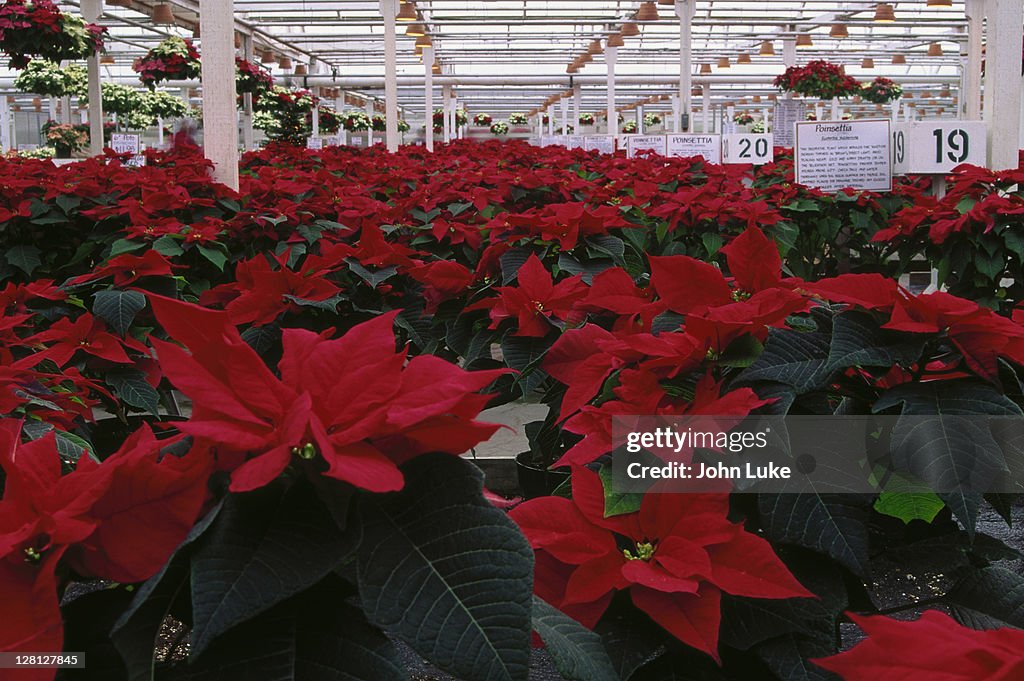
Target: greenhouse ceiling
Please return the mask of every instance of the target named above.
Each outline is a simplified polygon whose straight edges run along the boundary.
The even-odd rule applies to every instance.
[[[567,66],[594,42],[627,29],[616,67],[622,98],[672,91],[669,86],[643,83],[645,77],[679,76],[681,27],[672,5],[657,4],[658,20],[635,21],[641,2],[632,0],[415,0],[418,22],[400,23],[398,47],[399,105],[408,109],[422,108],[424,65],[414,50],[415,37],[405,35],[409,23],[421,23],[432,42],[441,74],[465,79],[457,94],[470,110],[503,112],[539,106],[548,95],[571,86]],[[852,76],[907,78],[924,89],[957,88],[968,35],[964,0],[953,0],[950,7],[926,0],[894,0],[892,21],[877,21],[878,3],[873,0],[770,0],[752,1],[696,0],[692,34],[693,70],[710,67],[716,98],[771,93],[770,78],[784,70],[785,42],[810,39],[811,45],[797,50],[797,63],[821,57],[844,65]],[[350,91],[378,97],[384,73],[384,25],[377,0],[240,0],[234,3],[239,31],[252,35],[255,60],[264,62],[276,77],[292,77],[296,65],[306,65],[309,74],[329,75]],[[176,26],[153,25],[153,0],[119,0],[116,7],[108,0],[101,22],[109,27],[108,55],[115,63],[104,65],[104,78],[131,80],[131,61],[170,33],[190,37],[197,20],[198,0],[171,0]],[[576,71],[588,84],[583,97],[597,101],[603,96],[594,79],[603,79],[607,71],[601,51]],[[289,57],[291,70],[269,61]],[[63,2],[64,7],[77,12],[77,2]],[[767,40],[775,54],[762,54]],[[9,82],[10,72],[0,74],[0,79]],[[875,65],[864,69],[866,59]]]

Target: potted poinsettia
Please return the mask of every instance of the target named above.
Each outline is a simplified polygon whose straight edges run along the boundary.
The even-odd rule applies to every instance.
[[[648,113],[644,115],[644,123],[645,129],[650,129],[662,125],[663,121],[662,117],[655,113]]]
[[[595,125],[596,121],[595,116],[591,113],[582,113],[579,117],[578,121],[581,126],[591,126]]]
[[[57,123],[53,121],[47,121],[42,130],[47,145],[54,148],[56,158],[64,159],[70,158],[73,153],[82,150],[88,142],[88,136],[82,131],[71,124]]]
[[[142,93],[129,86],[110,82],[102,82],[101,89],[102,106],[105,113],[122,115],[141,110],[144,101]],[[88,95],[83,93],[79,96],[82,104],[88,105]]]
[[[342,124],[345,130],[349,132],[360,132],[372,129],[372,122],[370,118],[363,110],[354,109],[348,111],[343,115]]]
[[[511,113],[508,118],[508,123],[512,126],[520,126],[528,124],[528,118],[525,114],[519,113]]]
[[[81,66],[73,64],[63,68],[54,62],[41,59],[33,59],[18,75],[14,82],[15,87],[22,91],[46,96],[57,97],[80,93],[85,89],[87,81],[87,73]]]
[[[257,64],[236,56],[236,92],[240,95],[248,93],[253,95],[254,101],[267,92],[273,87],[274,83],[272,75]]]
[[[445,111],[442,109],[435,109],[432,118],[434,132],[439,132],[444,129]],[[455,123],[456,129],[464,127],[469,123],[468,116],[463,109],[457,109],[455,113]]]
[[[160,82],[170,80],[191,80],[199,77],[201,73],[200,55],[190,39],[171,35],[134,62],[132,68],[137,72],[142,83],[151,89]]]
[[[860,94],[863,99],[869,102],[877,104],[883,104],[891,102],[898,99],[902,96],[903,91],[901,86],[890,79],[883,77],[877,77],[870,83],[864,85]]]
[[[85,22],[81,17],[60,11],[57,5],[50,0],[7,0],[0,8],[0,50],[8,55],[10,67],[19,69],[25,67],[33,56],[57,63],[64,60],[84,59],[102,48],[106,29],[98,25]]]
[[[636,121],[630,120],[623,125],[621,129],[622,133],[629,134],[633,134],[637,133],[638,129],[638,125]]]
[[[478,113],[474,115],[473,120],[474,125],[481,127],[486,127],[490,126],[493,121],[492,116],[486,113]]]
[[[861,94],[861,83],[854,78],[845,74],[841,66],[822,60],[814,60],[803,66],[793,66],[786,69],[784,73],[776,77],[773,84],[782,91],[796,93],[806,97],[830,100]]]
[[[336,134],[341,127],[342,123],[342,117],[332,108],[326,106],[322,106],[317,109],[318,115],[318,127],[321,132],[329,134]],[[311,128],[312,122],[312,111],[309,116]]]
[[[733,118],[733,122],[737,125],[741,126],[745,126],[750,125],[754,123],[754,117],[750,113],[746,112],[737,112]]]
[[[508,134],[510,129],[508,123],[498,121],[500,122],[494,122],[490,127],[491,133],[497,136],[503,136]]]
[[[154,117],[165,119],[185,118],[189,110],[189,105],[179,97],[165,91],[159,90],[151,92],[144,93],[142,97],[144,110]]]

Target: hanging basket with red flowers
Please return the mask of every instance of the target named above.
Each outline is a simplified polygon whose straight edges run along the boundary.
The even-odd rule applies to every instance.
[[[86,58],[103,47],[103,36],[106,29],[95,24],[86,23],[81,17],[63,12],[50,0],[6,0],[0,7],[0,48],[9,58],[9,67],[19,69],[24,68],[34,56],[53,62]]]
[[[274,80],[271,74],[257,64],[236,56],[236,92],[240,95],[248,93],[255,99],[269,91],[274,86]]]
[[[321,106],[316,110],[318,113],[318,128],[321,133],[332,134],[336,134],[342,126],[342,119],[341,115],[331,108],[326,106]],[[313,112],[308,115],[311,124]]]
[[[890,79],[882,77],[877,77],[869,84],[864,85],[861,94],[862,98],[869,102],[877,104],[884,104],[900,98],[903,92],[902,87]]]
[[[166,39],[133,63],[133,70],[137,72],[142,83],[152,90],[160,82],[172,80],[189,80],[199,78],[201,73],[200,55],[190,39],[173,36]]]
[[[795,66],[787,68],[785,72],[776,78],[773,84],[783,92],[791,92],[812,98],[831,99],[852,96],[861,93],[861,83],[854,78],[845,74],[842,67],[823,60],[815,60],[804,66]]]
[[[485,113],[478,113],[473,117],[473,121],[474,125],[481,127],[489,127],[493,121],[492,115]]]

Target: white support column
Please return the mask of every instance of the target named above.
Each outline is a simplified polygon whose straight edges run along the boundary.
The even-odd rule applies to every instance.
[[[569,135],[569,102],[568,98],[562,97],[559,102],[562,124],[562,130],[564,135]]]
[[[574,127],[577,131],[581,128],[579,121],[582,111],[582,86],[578,85],[574,85],[573,90],[573,111]]]
[[[243,146],[246,150],[251,150],[255,149],[253,122],[253,98],[251,93],[245,93],[242,98],[243,106],[240,119],[242,132]],[[243,58],[251,62],[253,61],[253,41],[251,35],[242,35],[242,48]]]
[[[637,134],[645,134],[644,107],[643,105],[637,105],[635,109],[635,120],[637,128]]]
[[[695,11],[695,0],[676,0],[676,13],[680,20],[680,64],[679,101],[678,107],[674,111],[675,123],[672,129],[682,132],[682,117],[689,121],[692,115],[692,22]]]
[[[95,52],[87,58],[88,82],[87,90],[89,103],[88,112],[90,131],[90,155],[102,155],[104,146],[104,126],[100,80],[100,72],[99,53]],[[83,17],[86,22],[95,23],[103,11],[103,0],[82,0],[80,5]]]
[[[451,134],[449,110],[451,94],[451,85],[444,85],[442,88],[442,107],[441,105],[443,123],[442,130],[442,141],[447,144],[451,139]]]
[[[981,72],[983,37],[983,24],[985,13],[985,0],[966,0],[966,14],[968,21],[968,28],[967,56],[964,68],[963,87],[960,93],[959,106],[962,118],[969,120],[981,120],[981,95],[982,79]]]
[[[984,117],[988,124],[989,148],[989,168],[997,170],[1018,168],[1018,151],[1021,145],[1021,68],[1022,38],[1021,27],[1024,22],[1024,4],[1019,0],[989,0],[987,4],[988,32],[986,63],[986,81]]]
[[[433,110],[434,106],[433,79],[434,47],[427,47],[423,49],[423,60],[425,69],[424,78],[424,99],[425,121],[424,139],[426,151],[434,152],[433,126]]]
[[[783,41],[783,65],[787,68],[796,65],[797,59],[797,55],[795,41],[795,37],[786,37]],[[795,31],[795,26],[788,26],[787,31]]]
[[[547,109],[548,123],[548,127],[547,134],[554,137],[555,131],[555,109],[554,104],[549,104]]]
[[[320,133],[319,119],[320,117],[320,109],[319,98],[313,109],[311,116],[311,137],[319,137]]]
[[[607,118],[609,134],[614,136],[617,141],[619,137],[618,117],[615,108],[616,91],[615,72],[618,47],[606,47],[605,51],[605,55],[607,66]]]
[[[234,0],[200,0],[200,27],[203,39],[202,66],[203,98],[204,150],[206,158],[214,163],[213,178],[237,191],[239,184],[239,173],[238,132],[235,89],[223,85],[235,81],[234,42]]]
[[[12,149],[11,130],[11,116],[10,107],[6,95],[0,95],[0,153],[6,153]]]
[[[538,112],[535,116],[535,124],[538,138],[544,136],[543,119],[543,112]]]
[[[397,60],[396,29],[395,25],[398,0],[379,0],[384,20],[385,86],[386,145],[389,152],[397,152],[399,144],[397,90]]]
[[[831,106],[831,114],[830,116],[831,120],[840,120],[841,118],[840,107],[838,98],[833,98]]]
[[[702,128],[701,132],[704,134],[709,134],[710,122],[711,96],[710,83],[705,83],[702,89]]]
[[[673,122],[673,126],[665,128],[669,131],[679,133],[684,132],[681,118],[682,110],[679,96],[673,95],[671,98],[671,102]]]

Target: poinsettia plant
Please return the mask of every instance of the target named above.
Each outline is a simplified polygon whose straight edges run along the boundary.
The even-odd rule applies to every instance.
[[[370,118],[363,110],[353,109],[344,113],[342,120],[342,125],[346,131],[354,132],[370,130],[372,127],[372,122]]]
[[[473,120],[474,125],[482,127],[489,127],[493,121],[492,116],[486,113],[478,113],[474,115]]]
[[[236,67],[236,92],[240,95],[248,93],[253,95],[255,100],[272,89],[275,82],[271,74],[260,65],[240,57],[236,57],[235,61]]]
[[[596,123],[596,119],[594,115],[590,113],[581,113],[579,117],[578,121],[580,125],[593,125]]]
[[[755,119],[749,112],[737,112],[733,118],[733,122],[738,125],[744,126],[753,124]]]
[[[869,83],[864,85],[860,94],[863,99],[870,102],[878,104],[884,104],[900,98],[902,95],[902,87],[890,79],[879,76]]]
[[[656,126],[661,125],[663,121],[662,117],[658,114],[654,113],[646,113],[644,116],[644,123],[645,127]]]
[[[528,118],[525,114],[519,113],[513,113],[509,115],[508,121],[510,125],[526,125],[528,122]]]
[[[444,129],[445,110],[436,108],[432,116],[433,128],[436,133]],[[468,124],[469,120],[468,116],[463,109],[456,109],[455,114],[455,127],[460,128],[464,127]]]
[[[180,97],[164,90],[156,90],[142,94],[143,108],[150,116],[166,119],[172,119],[185,117],[189,110],[189,105]]]
[[[98,25],[87,23],[79,16],[63,12],[50,0],[6,0],[0,7],[0,48],[9,58],[10,67],[20,69],[28,65],[32,56],[55,63],[65,60],[83,59],[102,49],[106,29]]]
[[[490,129],[491,133],[497,136],[501,136],[509,134],[509,124],[505,122],[496,122],[490,125]]]
[[[190,80],[199,78],[201,71],[200,56],[191,39],[174,36],[170,36],[151,49],[144,55],[133,62],[132,69],[139,74],[140,81],[151,90],[161,82],[171,80]]]
[[[628,134],[633,134],[637,132],[639,128],[638,124],[635,120],[631,120],[623,124],[621,128],[621,132]]]
[[[813,60],[802,66],[790,66],[773,81],[774,86],[784,92],[792,92],[808,97],[827,99],[850,97],[861,93],[862,88],[860,82],[846,74],[841,66],[822,60]]]
[[[43,134],[47,145],[55,148],[58,157],[65,157],[84,148],[88,142],[88,137],[84,132],[72,125],[48,121]]]
[[[73,64],[63,67],[50,61],[39,59],[34,59],[28,63],[15,79],[15,87],[22,91],[47,96],[60,97],[84,92],[87,81],[87,73],[83,67]]]

